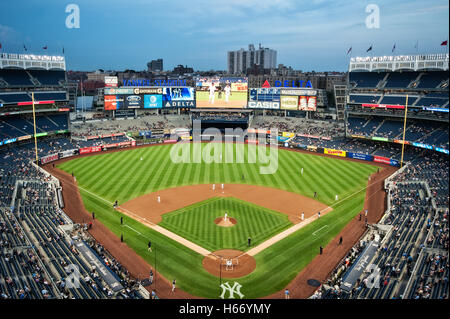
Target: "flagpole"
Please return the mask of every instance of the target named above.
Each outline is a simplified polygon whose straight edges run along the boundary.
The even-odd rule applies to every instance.
[[[38,156],[37,145],[36,128],[36,122],[35,111],[35,107],[34,92],[32,92],[32,100],[33,114],[34,132],[35,151],[36,163],[36,165],[40,165],[38,163]]]
[[[405,143],[406,123],[407,119],[408,101],[408,95],[406,95],[405,115],[404,118],[403,136],[402,146],[401,161],[401,169],[403,165],[404,151]]]

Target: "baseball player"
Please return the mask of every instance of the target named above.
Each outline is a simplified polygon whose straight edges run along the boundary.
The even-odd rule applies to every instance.
[[[302,212],[301,216],[301,220],[304,221],[304,212]]]
[[[215,92],[215,87],[214,82],[212,82],[210,87],[209,88],[209,103],[214,104]]]
[[[159,194],[157,198],[158,203],[162,202],[161,201]]]
[[[228,103],[230,94],[231,93],[231,89],[229,84],[227,84],[224,90],[225,92],[225,102]]]

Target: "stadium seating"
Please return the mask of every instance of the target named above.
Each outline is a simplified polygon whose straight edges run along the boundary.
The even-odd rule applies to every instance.
[[[54,70],[50,71],[42,70],[28,70],[29,73],[32,77],[37,79],[41,85],[48,86],[61,86],[60,81],[65,81],[65,71],[58,71]]]
[[[425,73],[421,76],[419,84],[418,83],[417,88],[424,88],[431,89],[438,88],[440,84],[441,84],[445,81],[449,81],[449,77],[448,72],[442,71],[434,71],[432,72],[427,72]]]
[[[28,74],[25,70],[11,69],[0,69],[0,79],[4,80],[9,86],[15,86],[13,87],[23,86],[27,87],[28,86],[32,86],[34,85],[31,80]]]
[[[419,76],[419,72],[389,72],[389,74],[387,78],[387,82],[384,88],[404,88],[408,87],[411,82],[415,80]]]
[[[349,84],[356,83],[356,87],[361,88],[367,88],[376,87],[381,80],[386,76],[386,72],[350,72],[349,77]]]
[[[446,158],[431,154],[416,157],[405,170],[393,178],[390,182],[389,200],[391,208],[379,224],[390,226],[391,230],[379,241],[380,247],[372,258],[366,263],[376,265],[378,270],[376,275],[370,277],[370,272],[364,272],[349,292],[341,289],[343,280],[352,270],[364,248],[360,243],[355,246],[336,269],[326,284],[315,293],[312,298],[331,299],[399,299],[435,299],[448,298],[448,256],[449,234],[448,203],[448,162]],[[428,185],[431,193],[428,193],[427,186]]]

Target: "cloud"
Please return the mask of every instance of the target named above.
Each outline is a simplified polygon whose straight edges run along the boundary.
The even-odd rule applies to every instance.
[[[17,39],[19,35],[19,33],[12,28],[8,26],[0,24],[0,39],[4,40],[5,41],[12,41]]]

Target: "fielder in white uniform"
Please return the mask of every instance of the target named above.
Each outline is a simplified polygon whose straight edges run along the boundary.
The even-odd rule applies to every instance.
[[[227,84],[224,90],[225,92],[225,102],[228,103],[230,94],[231,93],[231,89],[229,84]]]
[[[215,86],[213,82],[209,88],[209,103],[214,104],[215,94]]]

